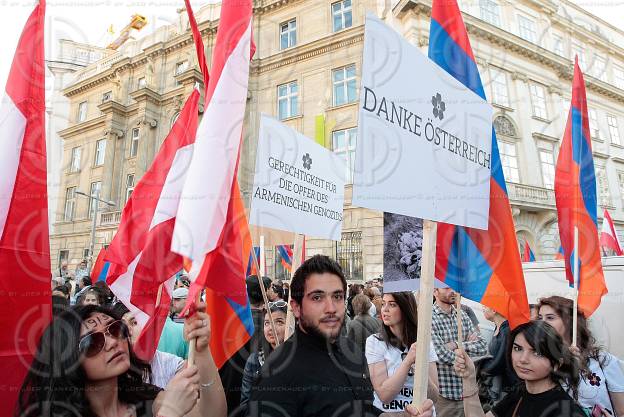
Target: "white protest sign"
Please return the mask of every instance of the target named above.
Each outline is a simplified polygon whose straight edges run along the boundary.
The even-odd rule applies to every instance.
[[[366,19],[359,118],[353,191],[353,205],[373,209],[486,230],[488,224],[492,126],[492,108],[488,103],[460,83],[378,19],[370,15]]]
[[[255,174],[249,222],[255,225],[293,232],[326,239],[340,240],[343,212],[345,164],[336,154],[287,126],[265,115],[261,115]]]

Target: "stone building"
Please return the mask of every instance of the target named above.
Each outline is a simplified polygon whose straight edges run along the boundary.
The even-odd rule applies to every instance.
[[[567,1],[527,0],[512,2],[483,0],[459,1],[488,99],[494,105],[494,121],[519,243],[527,239],[538,259],[553,259],[559,246],[553,185],[555,162],[570,103],[573,55],[577,54],[586,76],[589,112],[599,197],[599,218],[607,207],[621,234],[624,230],[624,47],[624,32],[591,15]],[[52,244],[53,268],[64,258],[76,265],[89,246],[91,221],[87,198],[74,194],[78,190],[89,194],[98,190],[103,199],[115,202],[116,208],[103,208],[97,219],[96,252],[110,242],[119,222],[121,208],[150,163],[185,100],[197,82],[201,81],[185,13],[180,14],[178,24],[160,28],[155,34],[126,44],[117,52],[81,69],[62,91],[71,104],[69,126],[58,133],[64,142],[64,168]],[[428,42],[431,1],[409,0],[374,2],[351,0],[265,0],[256,2],[254,14],[254,35],[257,49],[252,63],[239,182],[248,203],[253,180],[259,113],[268,113],[342,156],[347,163],[346,182],[350,181],[355,142],[365,14],[371,11],[426,53]],[[308,238],[307,254],[323,253],[338,258],[351,279],[370,279],[382,274],[383,215],[377,212],[350,205],[351,186],[347,184],[342,240],[337,242]],[[210,5],[196,12],[209,60],[216,33],[219,5]],[[270,274],[280,276],[285,273],[274,250],[267,248],[267,266]]]

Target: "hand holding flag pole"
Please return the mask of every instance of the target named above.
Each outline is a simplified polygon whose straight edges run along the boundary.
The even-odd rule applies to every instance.
[[[571,344],[572,348],[577,346],[577,333],[578,311],[578,298],[579,290],[578,286],[579,282],[578,277],[579,273],[578,250],[578,226],[574,226],[574,240],[573,273],[574,283],[573,306],[573,327],[572,325],[573,332]]]

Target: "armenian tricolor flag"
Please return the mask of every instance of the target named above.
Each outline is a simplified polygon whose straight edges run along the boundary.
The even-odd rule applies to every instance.
[[[293,253],[292,249],[290,245],[277,245],[276,248],[280,256],[282,265],[287,271],[291,272],[292,270]]]
[[[246,271],[246,276],[253,275],[258,275],[258,272],[255,264],[253,260],[253,256],[250,250],[249,254],[247,266]],[[260,247],[258,246],[254,246],[253,249],[255,251],[258,262],[260,261]]]
[[[488,230],[471,229],[438,222],[436,262],[436,278],[458,291],[463,296],[490,307],[508,319],[510,326],[514,327],[529,320],[529,307],[511,210],[510,207],[494,129],[492,131],[490,202]],[[482,98],[486,97],[461,14],[455,0],[434,0],[432,6],[432,15],[430,27],[429,57],[442,68]]]
[[[92,284],[98,281],[102,281],[106,282],[107,274],[108,276],[108,271],[110,266],[110,262],[106,261],[105,262],[106,250],[107,249],[103,248],[100,251],[91,271],[91,275],[90,276]]]
[[[536,259],[534,254],[529,245],[528,241],[525,239],[524,251],[523,255],[522,262],[534,262]]]
[[[558,215],[559,234],[563,251],[567,278],[570,285],[578,288],[578,307],[588,318],[600,304],[602,296],[607,293],[601,262],[600,247],[597,223],[597,203],[596,184],[584,80],[576,58],[575,62],[571,106],[556,166],[555,181],[555,196]],[[574,229],[578,228],[578,283],[574,283],[573,261],[574,257]]]

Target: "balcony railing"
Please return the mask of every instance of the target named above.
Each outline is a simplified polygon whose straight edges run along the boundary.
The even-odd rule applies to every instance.
[[[100,220],[99,225],[101,226],[118,225],[120,221],[121,215],[121,211],[113,211],[109,212],[105,212],[100,214]]]
[[[554,190],[535,186],[506,182],[510,203],[526,206],[534,206],[545,208],[555,207],[555,201]]]

